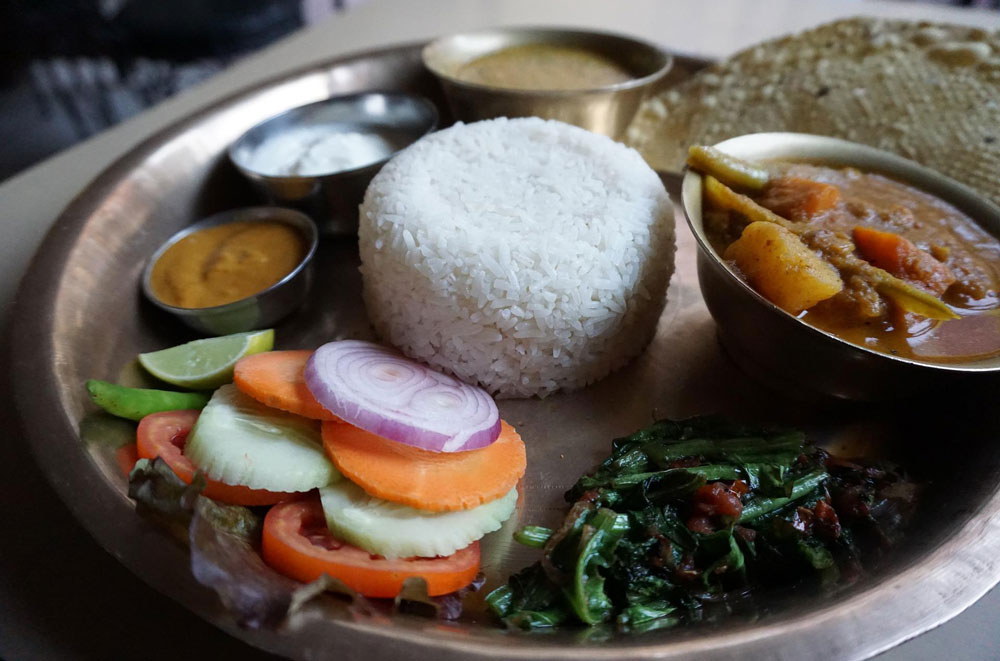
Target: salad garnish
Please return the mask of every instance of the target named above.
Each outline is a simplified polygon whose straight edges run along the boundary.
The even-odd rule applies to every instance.
[[[494,403],[485,392],[423,367],[368,342],[344,341],[324,345],[322,361],[309,351],[270,351],[272,331],[201,340],[141,356],[140,363],[177,387],[200,387],[211,379],[215,393],[136,389],[105,382],[87,382],[93,400],[114,415],[139,420],[135,441],[116,450],[140,514],[152,517],[189,545],[194,578],[213,589],[244,627],[278,627],[305,601],[327,590],[350,596],[350,608],[360,613],[387,609],[365,598],[393,599],[393,608],[457,618],[463,593],[481,586],[479,538],[498,529],[514,512],[518,496],[516,486],[525,469],[525,447],[515,429],[500,420]],[[398,417],[392,440],[354,426],[324,405],[325,401],[372,403],[366,412],[378,418],[386,411]],[[380,382],[359,394],[357,381],[343,377],[337,355],[377,364],[360,372]],[[336,469],[343,464],[346,478]]]

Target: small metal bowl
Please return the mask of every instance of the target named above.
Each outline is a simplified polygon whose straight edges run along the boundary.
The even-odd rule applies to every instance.
[[[957,384],[974,376],[1000,375],[1000,358],[953,364],[926,363],[879,352],[852,344],[810,325],[773,305],[730,269],[711,246],[705,234],[702,219],[702,175],[688,169],[682,183],[682,200],[687,219],[698,245],[697,268],[701,292],[717,325],[720,339],[732,357],[745,371],[767,382],[794,387],[801,393],[820,392],[842,398],[873,401],[897,399],[921,390]],[[988,232],[1000,238],[1000,209],[960,183],[904,158],[867,146],[833,138],[793,133],[760,133],[737,137],[714,145],[721,150],[747,160],[783,159],[839,167],[854,167],[866,172],[878,172],[936,196],[967,214]]]
[[[222,335],[269,327],[295,310],[305,300],[313,275],[313,258],[317,248],[319,234],[315,224],[305,213],[278,207],[248,207],[221,212],[191,225],[174,234],[153,253],[144,269],[142,277],[142,289],[147,299],[159,308],[175,316],[195,330],[210,335]],[[306,255],[296,267],[282,279],[263,291],[231,303],[205,308],[185,308],[169,305],[158,298],[151,288],[151,276],[154,265],[173,244],[194,232],[203,229],[240,221],[265,222],[281,222],[293,227],[301,233],[307,245]]]
[[[422,97],[401,93],[366,93],[335,97],[294,108],[261,122],[246,132],[229,147],[228,156],[232,163],[276,204],[293,207],[313,216],[324,234],[351,236],[357,233],[358,218],[357,211],[369,182],[391,156],[435,129],[438,123],[438,113],[434,104]],[[332,133],[353,132],[376,134],[390,144],[393,150],[383,158],[357,167],[315,174],[282,176],[255,168],[253,161],[254,151],[267,140],[284,131],[311,126],[328,127]]]
[[[455,117],[466,122],[503,116],[510,117],[535,116],[563,121],[616,139],[622,136],[641,103],[656,83],[663,78],[672,66],[672,57],[660,48],[632,38],[605,33],[570,30],[527,28],[498,28],[443,37],[425,47],[422,53],[423,63],[440,81]],[[571,90],[522,90],[496,87],[465,81],[459,77],[459,71],[466,64],[479,57],[511,47],[532,44],[546,44],[579,48],[599,54],[619,63],[634,75],[632,79],[622,83],[589,89]]]

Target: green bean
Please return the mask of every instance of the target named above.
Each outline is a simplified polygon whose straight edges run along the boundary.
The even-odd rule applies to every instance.
[[[763,189],[769,181],[770,175],[766,168],[743,160],[712,147],[695,145],[690,147],[687,163],[690,167],[700,172],[713,176],[730,186],[757,191]]]
[[[774,223],[799,234],[793,223],[760,205],[751,198],[734,191],[712,175],[705,175],[703,179],[704,185],[704,197],[715,206],[727,210],[734,211],[744,216],[749,223],[760,221]]]
[[[872,267],[872,271],[868,276],[879,293],[893,301],[905,311],[915,313],[934,320],[946,320],[957,319],[961,316],[955,313],[948,305],[933,295],[909,284],[902,280],[877,267]]]
[[[86,388],[93,402],[112,415],[133,420],[139,420],[149,414],[164,411],[187,409],[202,409],[207,403],[211,395],[200,392],[183,392],[125,387],[101,380],[91,379],[86,382]]]

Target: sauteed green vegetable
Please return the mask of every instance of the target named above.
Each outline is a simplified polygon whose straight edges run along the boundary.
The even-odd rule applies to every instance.
[[[813,579],[827,583],[852,580],[861,573],[860,559],[867,551],[884,547],[896,537],[914,503],[917,488],[889,465],[866,465],[837,459],[808,443],[800,431],[747,428],[709,416],[680,421],[662,420],[628,437],[614,440],[612,454],[565,495],[573,504],[558,530],[529,525],[515,536],[520,543],[543,548],[542,560],[517,574],[486,598],[491,607],[508,625],[528,629],[578,623],[591,625],[611,621],[623,630],[649,630],[701,619],[707,604],[737,600],[762,587]]]

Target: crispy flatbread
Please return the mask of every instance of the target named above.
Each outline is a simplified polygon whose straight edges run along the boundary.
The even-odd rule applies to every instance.
[[[733,136],[762,131],[790,131],[829,135],[872,145],[920,162],[976,189],[1000,205],[1000,33],[961,26],[856,18],[827,24],[805,32],[759,44],[700,72],[689,80],[646,100],[628,131],[627,140],[657,169],[680,171],[690,144],[711,144]]]

